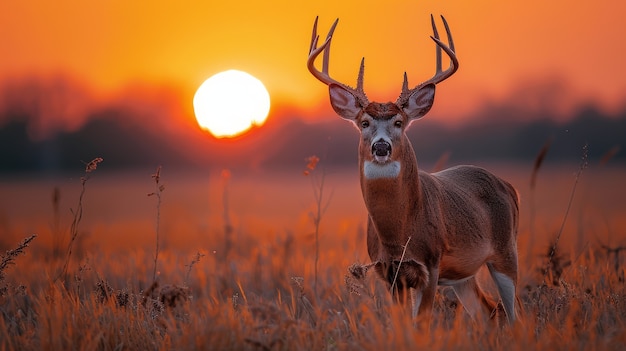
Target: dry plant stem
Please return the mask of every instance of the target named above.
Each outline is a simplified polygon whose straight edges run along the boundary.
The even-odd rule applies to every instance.
[[[232,224],[230,213],[228,187],[231,174],[229,170],[223,170],[221,175],[223,183],[223,190],[222,197],[223,213],[224,227],[225,243],[224,252],[223,254],[225,260],[228,257],[232,244],[233,225]]]
[[[14,264],[14,261],[19,255],[24,253],[25,248],[27,248],[33,239],[38,235],[33,234],[32,235],[24,239],[20,243],[15,249],[11,250],[7,250],[5,254],[0,257],[0,282],[4,281],[5,275],[5,269],[10,265]]]
[[[156,172],[152,176],[155,182],[155,192],[148,194],[148,196],[157,196],[156,215],[156,222],[155,226],[156,238],[156,246],[155,251],[154,262],[153,281],[156,281],[157,276],[157,272],[159,251],[159,247],[160,217],[161,197],[164,187],[160,182],[160,178],[161,166],[158,166]]]
[[[540,150],[536,157],[533,168],[530,181],[529,201],[530,205],[529,212],[529,229],[530,235],[528,248],[528,257],[529,261],[533,259],[532,250],[534,248],[535,236],[536,234],[534,229],[535,215],[535,190],[537,175],[542,165],[546,155],[550,147],[552,142],[552,138],[549,138]]]
[[[619,259],[621,250],[622,251],[626,251],[626,247],[624,246],[620,246],[613,248],[603,244],[601,244],[601,248],[605,250],[607,254],[607,257],[611,258],[610,257],[612,253],[614,256],[614,269],[616,273],[619,273],[620,260]]]
[[[60,201],[61,195],[59,187],[54,187],[51,200],[52,200],[53,217],[53,221],[51,226],[52,238],[53,243],[52,246],[52,254],[54,258],[58,258],[61,254],[61,245],[62,237],[61,239],[60,218]]]
[[[190,273],[194,265],[198,263],[198,262],[206,255],[198,251],[188,266],[183,286],[187,286],[188,284]]]
[[[89,174],[96,170],[98,164],[104,160],[98,157],[86,164],[85,171],[85,175],[81,179],[81,191],[80,193],[76,211],[71,210],[74,216],[70,229],[70,240],[68,247],[64,264],[61,270],[54,281],[66,276],[72,252],[73,245],[79,233],[78,227],[82,219],[83,211],[83,199],[86,189],[86,182],[90,179]]]
[[[553,258],[555,255],[558,243],[563,232],[566,221],[572,204],[578,182],[581,175],[583,171],[587,166],[587,158],[588,146],[586,143],[583,147],[583,152],[581,164],[576,174],[574,184],[572,188],[564,217],[550,252],[548,260],[547,267],[551,266]],[[544,282],[547,275],[548,270],[547,268],[544,277]]]
[[[398,267],[395,273],[393,281],[391,286],[391,290],[393,293],[395,287],[399,271],[403,261],[408,245],[411,239],[411,236],[409,236],[404,246],[403,250]]]
[[[316,213],[311,215],[313,221],[315,226],[315,253],[314,276],[314,286],[315,293],[317,296],[318,276],[319,248],[319,239],[320,225],[322,217],[328,207],[332,193],[327,200],[326,205],[322,205],[324,192],[325,172],[322,172],[321,179],[318,186],[313,186],[314,195],[316,202]]]
[[[70,259],[72,252],[73,244],[77,237],[79,232],[78,227],[82,219],[83,209],[82,203],[85,192],[85,185],[88,178],[84,176],[81,180],[81,186],[82,186],[76,211],[71,210],[74,216],[72,222],[70,229],[70,235],[71,235],[66,254],[66,257],[61,271],[55,280],[57,280],[63,276],[67,275],[67,271],[69,264]]]
[[[431,172],[432,173],[438,172],[444,169],[449,160],[451,155],[451,151],[446,151],[441,154],[439,158],[435,163]]]

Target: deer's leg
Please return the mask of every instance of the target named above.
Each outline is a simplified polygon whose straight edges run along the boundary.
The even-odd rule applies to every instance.
[[[409,260],[405,261],[395,261],[389,264],[378,262],[374,265],[376,270],[389,284],[394,301],[408,307],[412,317],[416,317],[417,313],[421,310],[421,303],[424,289],[430,285],[431,281],[429,272],[425,265],[415,260]],[[436,279],[435,281],[435,289],[436,287]]]
[[[492,313],[496,307],[496,303],[484,293],[478,284],[475,277],[471,277],[471,278],[459,283],[452,285],[454,291],[466,312],[474,319],[475,319],[476,314],[482,305],[486,310],[487,314]]]
[[[408,288],[401,286],[399,287],[395,287],[395,288],[392,292],[392,297],[393,295],[394,302],[400,304],[404,306],[408,306],[411,302],[412,295],[410,293]]]
[[[433,306],[438,284],[439,274],[439,269],[440,268],[437,267],[429,269],[429,279],[427,285],[423,288],[419,290],[421,290],[421,302],[418,308],[418,314],[427,318],[430,318],[432,311]],[[418,298],[420,294],[418,291]]]
[[[410,288],[411,300],[411,308],[412,306],[411,315],[412,319],[415,320],[417,316],[421,304],[422,298],[422,291],[419,289]]]
[[[515,319],[516,281],[517,281],[517,258],[515,254],[514,259],[510,255],[507,260],[501,261],[488,262],[487,266],[492,277],[498,289],[499,294],[502,300],[502,303],[508,319],[509,323],[513,323]]]

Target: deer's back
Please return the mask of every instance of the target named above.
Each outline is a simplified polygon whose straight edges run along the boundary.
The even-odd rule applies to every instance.
[[[420,181],[425,200],[424,207],[429,214],[429,218],[440,218],[438,226],[446,244],[442,265],[446,266],[446,260],[453,266],[465,265],[470,271],[475,263],[479,265],[479,256],[484,259],[490,255],[501,246],[511,245],[515,240],[515,235],[518,219],[518,200],[516,191],[509,183],[482,168],[473,166],[458,166],[431,174],[420,172]]]

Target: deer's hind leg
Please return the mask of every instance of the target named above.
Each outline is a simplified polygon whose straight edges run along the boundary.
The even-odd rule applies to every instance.
[[[492,277],[497,287],[505,311],[508,319],[509,323],[513,323],[516,319],[515,312],[516,289],[517,275],[517,260],[515,255],[514,261],[509,261],[504,264],[500,262],[488,262],[487,266]]]
[[[476,280],[475,276],[473,276],[468,279],[451,285],[456,295],[466,312],[475,320],[478,312],[482,305],[488,316],[497,307],[496,303],[483,292]]]

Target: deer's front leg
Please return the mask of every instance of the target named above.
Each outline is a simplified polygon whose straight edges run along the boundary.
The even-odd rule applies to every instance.
[[[389,284],[394,302],[404,305],[414,320],[418,314],[423,312],[424,305],[428,306],[428,312],[432,307],[437,286],[438,274],[438,268],[429,270],[423,263],[411,259],[404,261],[394,261],[389,264],[376,263],[376,268],[378,272]]]
[[[439,270],[438,266],[429,269],[429,279],[426,285],[421,289],[417,289],[416,295],[413,300],[414,304],[414,310],[417,311],[417,315],[421,318],[427,318],[427,320],[430,320],[432,313],[435,295],[437,290],[438,282]]]

